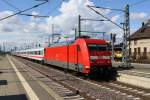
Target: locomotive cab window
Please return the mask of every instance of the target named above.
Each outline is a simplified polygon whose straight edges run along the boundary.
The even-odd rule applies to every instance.
[[[96,51],[94,50],[99,51],[107,51],[108,49],[107,45],[94,44],[88,44],[88,47],[89,51]]]

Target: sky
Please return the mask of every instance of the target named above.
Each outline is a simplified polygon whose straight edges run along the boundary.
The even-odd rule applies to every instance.
[[[26,48],[28,46],[34,46],[34,45],[39,43],[46,47],[47,44],[49,35],[53,34],[52,33],[52,23],[54,26],[54,33],[58,33],[61,34],[62,39],[60,40],[65,41],[64,36],[68,35],[72,40],[74,35],[74,31],[73,29],[78,27],[78,15],[80,14],[82,18],[103,19],[101,16],[95,13],[86,6],[88,5],[106,7],[110,8],[119,9],[124,9],[125,5],[129,4],[130,6],[130,20],[131,34],[139,28],[141,27],[141,22],[146,22],[149,18],[150,12],[150,8],[149,3],[150,5],[150,0],[49,0],[49,2],[31,10],[30,10],[23,13],[29,14],[46,16],[50,16],[46,18],[38,18],[26,16],[18,15],[15,16],[2,21],[0,21],[0,45],[5,44],[8,48],[12,48],[13,47],[18,46],[22,48]],[[81,30],[86,31],[106,32],[105,35],[105,39],[109,40],[110,34],[111,33],[117,34],[117,43],[122,42],[122,30],[108,21],[98,22],[85,21],[81,23]],[[31,7],[42,2],[43,1],[29,0],[0,0],[0,19],[12,14],[16,13],[19,10],[23,10]],[[109,18],[113,21],[118,24],[122,23],[124,19],[124,13],[122,12],[115,11],[111,10],[95,9],[105,16]],[[102,33],[98,33],[98,38],[102,38]],[[11,7],[8,3],[14,6],[15,7]]]

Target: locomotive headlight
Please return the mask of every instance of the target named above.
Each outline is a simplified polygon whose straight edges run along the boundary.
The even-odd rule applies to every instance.
[[[89,66],[85,66],[86,69],[89,69],[91,67]]]

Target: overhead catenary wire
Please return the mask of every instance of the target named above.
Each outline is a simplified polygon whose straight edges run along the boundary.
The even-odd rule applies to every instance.
[[[50,9],[52,10],[49,10],[46,14],[46,16],[50,16],[48,15],[51,14],[56,10],[58,6],[62,4],[62,3],[66,1],[64,0],[60,0],[63,2],[58,3],[52,6],[54,7]],[[51,3],[52,3],[52,2],[51,1]]]
[[[92,6],[87,5],[87,7],[88,7],[96,13],[98,14],[112,23],[122,29],[124,28],[122,27],[113,21],[106,17],[102,14],[91,7]]]
[[[3,2],[13,8],[18,11],[22,11],[19,9],[15,6],[6,0],[2,0]]]
[[[49,1],[45,1],[43,2],[38,4],[24,10],[22,10],[18,12],[5,17],[0,19],[0,21],[7,19],[16,15],[20,14],[24,12],[32,9],[35,8],[39,7],[39,6],[44,4],[48,2]]]
[[[49,14],[50,12],[52,15],[53,10],[54,12],[57,7],[58,5],[59,7],[59,3],[53,7],[49,12],[44,15],[38,15],[28,14],[22,13],[18,15],[30,16],[42,18],[49,18],[50,17]],[[40,0],[35,0],[38,1],[42,1]],[[63,1],[65,0],[61,0]]]
[[[29,16],[38,17],[45,18],[49,18],[49,16],[36,15],[30,14],[18,14],[20,15]]]
[[[124,11],[123,12],[125,11],[121,9],[114,9],[106,7],[94,6],[89,6],[95,8],[107,9],[117,11],[122,11],[120,12]]]
[[[49,16],[36,15],[23,13],[21,13],[18,15],[29,16],[37,17],[44,18],[49,18]],[[2,0],[2,1],[14,9],[18,11],[22,11],[21,10],[6,0]],[[36,0],[36,1],[37,1],[38,0]]]

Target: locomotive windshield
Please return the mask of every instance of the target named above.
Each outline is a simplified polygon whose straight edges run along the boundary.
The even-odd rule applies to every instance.
[[[106,45],[94,44],[88,44],[88,47],[89,51],[107,51],[108,50],[108,46]]]

